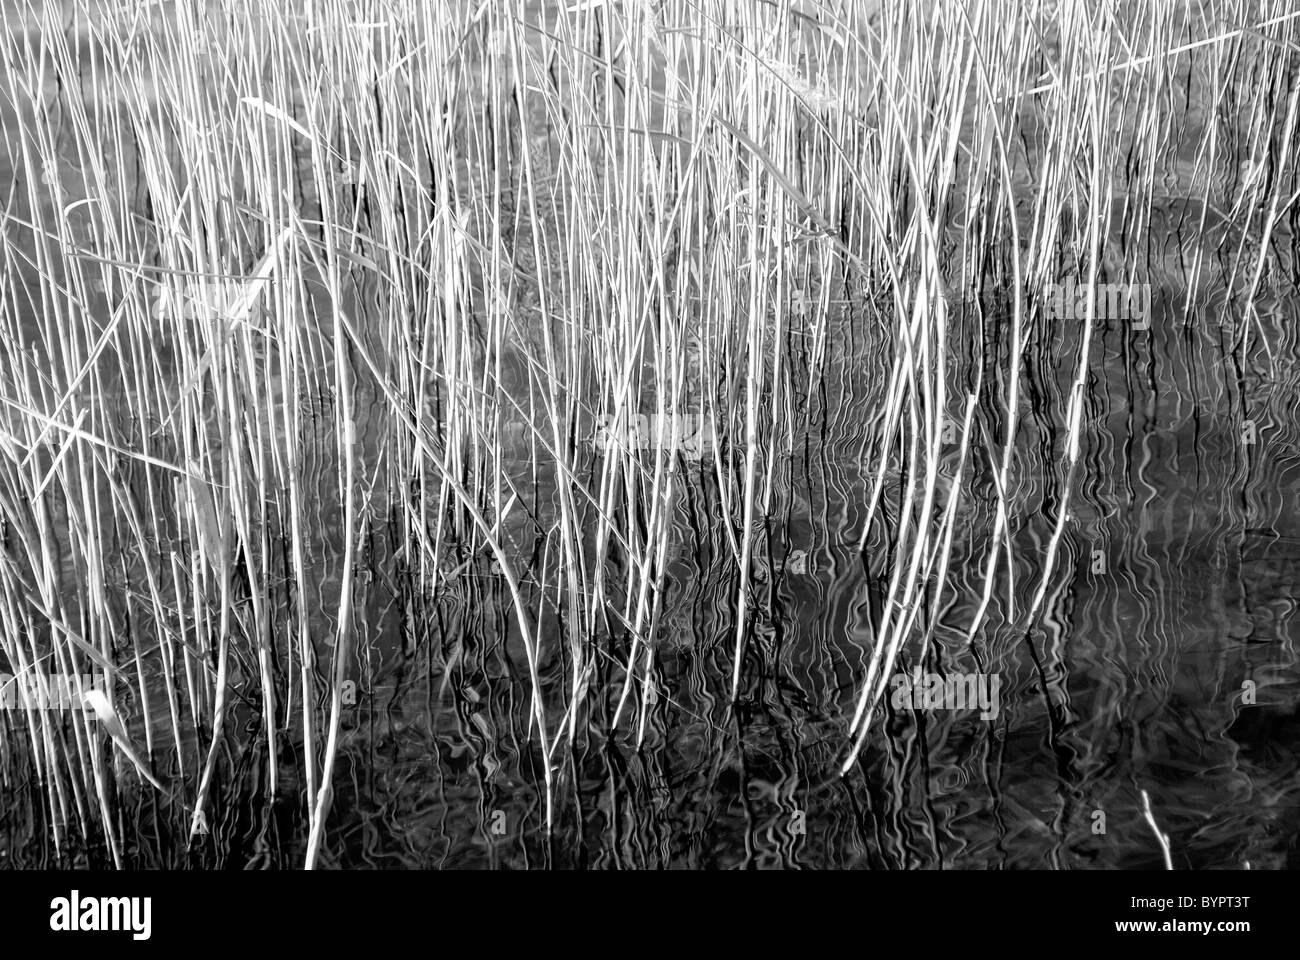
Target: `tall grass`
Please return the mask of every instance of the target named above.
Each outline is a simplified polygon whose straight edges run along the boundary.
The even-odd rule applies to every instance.
[[[656,664],[672,608],[671,557],[682,548],[722,557],[730,570],[728,644],[715,654],[717,697],[743,699],[754,652],[755,576],[817,393],[849,327],[872,357],[861,374],[875,411],[856,454],[871,473],[858,547],[883,604],[844,715],[844,770],[855,764],[900,651],[925,649],[941,618],[958,611],[977,657],[1031,627],[1057,577],[1094,356],[1091,319],[1066,329],[1043,313],[1045,290],[1063,276],[1161,283],[1139,243],[1172,169],[1182,169],[1203,212],[1246,222],[1230,288],[1248,310],[1267,268],[1270,234],[1296,210],[1297,17],[1285,3],[1079,2],[588,2],[34,3],[6,1],[1,79],[7,182],[0,246],[0,648],[11,670],[106,674],[106,701],[87,713],[28,709],[5,717],[4,782],[36,782],[44,807],[30,816],[61,852],[100,842],[119,865],[127,859],[126,799],[146,805],[178,849],[200,845],[224,811],[214,797],[256,764],[267,773],[245,789],[301,810],[303,863],[323,862],[349,682],[374,641],[366,599],[382,582],[402,599],[405,644],[436,643],[413,627],[448,593],[500,606],[527,703],[523,711],[547,828],[563,802],[567,750],[593,728],[641,744],[661,683]],[[1029,559],[1016,529],[1039,508],[1023,491],[1040,471],[1049,478],[1049,537]],[[1199,101],[1204,143],[1189,172],[1175,131],[1188,90]],[[1064,386],[1041,402],[1025,375],[1068,363]],[[1029,608],[1016,610],[1013,570],[1037,571]],[[975,578],[954,575],[955,543],[978,561]],[[1050,452],[1025,451],[1027,414]],[[1257,326],[1243,325],[1232,350],[1247,351]]]

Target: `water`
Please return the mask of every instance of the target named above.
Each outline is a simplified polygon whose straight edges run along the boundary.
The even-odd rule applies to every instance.
[[[1086,443],[1088,469],[1074,504],[1061,579],[1038,628],[985,645],[985,663],[997,663],[1003,702],[997,719],[893,710],[851,774],[837,777],[874,615],[854,544],[863,518],[868,469],[852,452],[862,437],[852,412],[834,418],[830,432],[798,453],[795,478],[767,532],[771,546],[737,708],[727,709],[735,582],[726,557],[682,551],[669,570],[674,587],[653,674],[658,688],[640,748],[629,724],[610,738],[593,722],[564,766],[556,836],[547,844],[527,730],[520,663],[497,605],[444,600],[438,638],[411,656],[379,642],[367,675],[379,692],[361,698],[348,744],[350,773],[336,806],[337,865],[716,867],[769,866],[1159,868],[1161,852],[1141,815],[1141,791],[1147,790],[1178,867],[1236,869],[1296,866],[1300,686],[1293,615],[1300,572],[1300,529],[1293,512],[1295,451],[1293,310],[1275,317],[1276,381],[1246,383],[1267,429],[1255,445],[1241,445],[1220,378],[1213,325],[1156,325],[1151,334],[1109,329],[1098,343],[1096,400]],[[938,643],[948,670],[971,662],[962,634],[955,630]],[[611,715],[619,684],[596,683],[594,718]],[[852,411],[857,384],[849,375],[827,408]],[[1026,554],[1018,578],[1024,604],[1037,569],[1037,554]],[[804,549],[807,566],[782,570],[781,558]],[[548,664],[552,684],[564,683],[560,664]]]
[[[970,645],[964,630],[979,596],[986,543],[973,533],[954,558],[948,601],[926,658],[904,650],[903,669],[991,672],[1001,680],[997,715],[885,708],[857,764],[841,777],[851,717],[881,617],[882,526],[858,554],[874,467],[867,448],[885,371],[862,305],[837,306],[830,317],[826,367],[815,372],[795,349],[792,402],[801,430],[763,526],[739,701],[729,704],[737,586],[735,563],[712,523],[722,511],[715,481],[687,463],[668,563],[668,595],[647,676],[614,729],[630,645],[623,630],[605,628],[594,639],[587,714],[555,771],[554,829],[548,836],[537,733],[530,720],[526,658],[502,579],[485,557],[457,557],[461,573],[430,597],[422,580],[419,554],[405,541],[402,494],[386,483],[366,506],[357,595],[359,615],[323,862],[328,867],[565,867],[1160,868],[1163,855],[1141,812],[1145,790],[1179,868],[1266,869],[1300,866],[1300,680],[1294,615],[1300,588],[1300,425],[1294,400],[1300,388],[1294,218],[1280,223],[1251,349],[1236,357],[1228,350],[1247,318],[1231,293],[1235,264],[1253,264],[1259,228],[1209,217],[1194,203],[1195,151],[1208,121],[1194,104],[1179,120],[1183,150],[1143,231],[1158,307],[1149,332],[1115,322],[1097,328],[1083,433],[1083,469],[1074,487],[1061,556],[1040,619],[1027,629],[1005,604],[1009,591],[1021,613],[1031,601],[1060,501],[1061,412],[1079,331],[1042,345],[1030,377],[1016,471],[1013,578],[1000,571],[986,627]],[[176,823],[116,760],[126,863],[143,866],[296,867],[307,845],[301,731],[281,723],[278,765],[271,771],[257,696],[258,663],[237,656],[227,752],[210,800],[211,832],[188,849]],[[265,602],[274,628],[288,630],[303,609],[317,656],[327,663],[344,572],[329,397],[301,416],[311,583],[294,585],[286,558],[269,558]],[[572,677],[558,612],[537,581],[556,514],[554,475],[533,476],[525,435],[508,436],[511,476],[529,489],[506,528],[547,653],[539,667],[547,706],[562,704]],[[22,763],[9,761],[0,790],[0,857],[25,866],[64,862],[48,840],[44,787]],[[364,459],[376,456],[387,423],[383,397],[363,383],[357,400]],[[987,529],[992,516],[992,469],[973,464],[963,530]],[[163,729],[149,731],[159,767],[193,788],[197,744],[187,741],[184,777]],[[15,299],[31,344],[53,349],[33,320],[42,309]],[[288,642],[277,634],[276,679],[290,692]],[[160,551],[183,548],[183,534],[158,517]],[[234,618],[254,636],[252,605],[237,591]],[[72,854],[80,865],[109,862],[102,844]],[[131,558],[126,579],[138,585],[151,558]],[[161,699],[160,664],[149,658],[152,697]],[[137,413],[142,402],[127,383],[112,382]],[[511,356],[513,385],[527,382],[527,365]],[[304,307],[319,319],[326,307],[309,295]],[[365,320],[365,289],[348,305]],[[17,745],[22,727],[9,723],[5,743]],[[1197,248],[1207,260],[1189,276]]]

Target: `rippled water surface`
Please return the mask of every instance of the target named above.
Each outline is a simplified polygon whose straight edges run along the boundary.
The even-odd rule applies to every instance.
[[[694,544],[713,506],[708,482],[693,482],[680,505],[680,550],[670,565],[671,592],[647,690],[638,691],[647,720],[642,741],[626,719],[613,737],[594,719],[563,769],[555,837],[548,845],[527,716],[522,657],[499,582],[488,568],[464,579],[464,595],[444,597],[414,643],[390,584],[372,589],[367,620],[374,632],[358,672],[359,705],[350,717],[336,815],[339,865],[572,866],[1161,867],[1161,852],[1142,816],[1141,791],[1147,791],[1179,867],[1255,869],[1297,866],[1300,679],[1294,617],[1300,566],[1296,443],[1297,347],[1293,301],[1264,318],[1274,354],[1271,371],[1262,351],[1239,369],[1223,354],[1230,313],[1198,308],[1187,321],[1161,316],[1149,331],[1102,327],[1095,350],[1085,473],[1071,507],[1060,568],[1039,625],[1026,633],[1007,630],[1004,600],[995,601],[990,627],[970,646],[963,630],[980,583],[981,557],[953,562],[960,585],[926,669],[994,672],[1000,677],[1001,709],[990,722],[970,711],[932,712],[891,708],[856,768],[839,777],[852,709],[879,616],[880,588],[856,552],[871,472],[860,456],[872,360],[853,356],[851,315],[841,321],[844,358],[805,401],[815,427],[793,455],[793,482],[778,492],[758,569],[757,622],[748,644],[741,700],[727,709],[736,586],[730,558]],[[1030,602],[1050,524],[1044,519],[1015,530],[1017,602]],[[612,657],[628,655],[627,644],[613,643],[593,682],[593,719],[612,716],[621,689]],[[544,665],[549,686],[562,689],[568,675],[559,659]],[[1046,483],[1019,493],[1029,502],[1053,496]],[[1241,442],[1246,419],[1255,423],[1255,443]]]
[[[423,594],[416,553],[402,542],[402,495],[390,487],[367,505],[357,594],[360,610],[323,864],[334,867],[568,867],[1161,868],[1162,852],[1142,813],[1145,790],[1179,868],[1264,869],[1300,866],[1300,669],[1295,612],[1300,591],[1300,315],[1293,214],[1273,232],[1256,314],[1247,314],[1234,291],[1258,256],[1259,221],[1203,219],[1190,169],[1207,122],[1192,102],[1171,132],[1187,149],[1141,234],[1156,295],[1149,329],[1101,321],[1091,344],[1081,472],[1075,479],[1057,565],[1036,623],[1024,629],[1062,498],[1063,411],[1080,330],[1043,331],[1027,376],[1011,501],[1019,506],[983,628],[971,642],[965,631],[980,597],[996,494],[992,464],[972,462],[940,623],[924,661],[904,649],[898,669],[995,674],[1000,681],[997,713],[915,710],[887,702],[857,764],[841,776],[853,710],[884,610],[883,545],[900,496],[895,473],[864,553],[858,553],[875,467],[867,449],[885,377],[877,318],[856,294],[837,290],[829,316],[824,363],[792,341],[789,405],[801,428],[758,538],[753,607],[738,702],[730,704],[738,571],[715,522],[725,512],[705,462],[684,466],[660,627],[616,726],[630,641],[614,622],[596,640],[588,710],[556,769],[550,837],[523,647],[505,583],[486,556],[465,556],[435,596]],[[123,789],[121,817],[134,825],[126,860],[142,865],[299,866],[306,841],[298,731],[286,727],[274,799],[255,699],[235,701],[227,777],[214,785],[212,836],[190,860],[146,792]],[[562,704],[572,679],[562,615],[535,575],[553,562],[556,476],[535,473],[521,432],[509,467],[528,490],[507,531],[545,650],[540,679],[547,704]],[[343,573],[329,421],[302,466],[320,538],[309,561],[319,577],[303,591],[320,654],[326,657]],[[61,861],[42,832],[44,791],[36,779],[4,783],[0,852],[25,866]],[[361,385],[357,417],[364,450],[372,453],[385,424],[384,399]],[[995,297],[953,296],[954,323],[982,308],[1004,343],[1011,317]],[[41,304],[13,297],[5,308],[27,316],[33,346],[49,339],[35,323]],[[268,600],[273,614],[292,602],[283,569]],[[257,672],[251,660],[234,665],[236,690]],[[88,849],[77,862],[103,863],[105,851]],[[247,599],[236,597],[235,618],[252,617]],[[976,419],[992,430],[1000,420],[981,407]],[[966,356],[954,371],[968,377],[978,361]],[[1247,350],[1232,351],[1247,324]]]

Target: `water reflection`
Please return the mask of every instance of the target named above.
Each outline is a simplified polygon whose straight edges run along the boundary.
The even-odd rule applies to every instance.
[[[899,670],[998,677],[998,710],[919,710],[887,700],[857,765],[841,777],[853,706],[882,621],[883,548],[898,521],[900,477],[893,473],[865,557],[857,551],[874,472],[868,451],[885,373],[875,320],[861,303],[839,304],[828,318],[824,361],[791,346],[791,418],[802,425],[759,532],[752,616],[738,703],[730,705],[737,567],[717,519],[728,514],[709,470],[687,462],[680,477],[659,629],[616,726],[631,642],[613,614],[582,638],[592,649],[582,720],[555,755],[554,830],[549,836],[525,653],[502,573],[449,522],[434,549],[420,547],[431,518],[416,515],[433,480],[386,473],[395,431],[388,396],[363,379],[355,402],[362,460],[373,477],[358,563],[356,628],[323,865],[341,867],[861,867],[877,869],[1161,867],[1161,852],[1141,814],[1146,790],[1180,867],[1258,869],[1300,865],[1300,675],[1295,646],[1300,557],[1297,301],[1285,223],[1275,238],[1272,272],[1252,314],[1240,305],[1241,265],[1255,263],[1260,230],[1179,195],[1137,211],[1117,196],[1117,235],[1145,243],[1144,277],[1156,286],[1150,329],[1108,321],[1096,329],[1084,419],[1083,468],[1072,493],[1062,552],[1039,619],[1024,623],[1063,496],[1062,423],[1081,326],[1042,324],[1031,354],[1013,488],[1012,562],[997,573],[984,627],[971,643],[965,631],[981,595],[996,486],[987,455],[971,461],[947,595],[928,651],[903,650]],[[276,456],[293,456],[302,479],[305,580],[281,548],[288,535],[283,493],[259,491],[266,531],[260,582],[234,584],[231,612],[239,637],[271,639],[278,745],[271,761],[254,643],[233,658],[231,722],[204,832],[190,844],[182,820],[119,769],[112,801],[127,829],[123,861],[137,866],[298,867],[305,856],[308,747],[296,722],[303,695],[323,714],[344,567],[331,354],[318,344],[305,406],[289,410],[272,347],[258,357],[248,408],[276,413],[259,428]],[[509,480],[525,491],[501,525],[545,654],[537,668],[549,718],[560,716],[572,693],[572,624],[555,600],[556,497],[565,481],[536,465],[531,433],[507,417],[497,438]],[[0,809],[0,855],[24,864],[112,862],[102,845],[52,847],[47,836],[88,815],[83,797],[52,813],[30,770],[7,745]],[[99,324],[112,313],[116,287],[52,295],[35,269],[15,270],[31,287],[5,301],[6,316],[39,350],[87,349],[82,330],[38,325],[35,318],[77,310]],[[98,387],[120,407],[95,414],[144,445],[183,396],[179,357],[157,350],[147,357],[176,392],[153,397],[121,370],[105,370]],[[157,556],[128,555],[115,575],[128,612],[151,571],[174,575],[177,608],[195,599],[180,563],[185,534],[163,509],[152,520]],[[985,306],[988,340],[954,362],[954,379],[968,387],[981,363],[991,383],[1008,362],[1006,291],[986,290],[963,307]],[[194,734],[174,736],[164,723],[144,733],[159,771],[192,795],[205,750]],[[375,290],[357,279],[344,306],[366,337],[388,336]],[[123,694],[122,709],[166,700],[164,650],[140,651],[147,684]],[[524,344],[502,354],[502,389],[526,397],[534,386]],[[316,330],[332,308],[318,282],[303,281],[294,301]],[[620,607],[627,581],[616,560],[607,572],[610,609]],[[294,660],[301,630],[317,661],[306,685]],[[186,635],[195,671],[212,659],[209,637]],[[1180,135],[1192,145],[1208,121],[1191,109]],[[142,489],[157,480],[126,465],[121,489]],[[987,388],[978,414],[986,428],[1001,417]],[[953,317],[961,343],[976,343],[971,315]],[[1195,179],[1185,156],[1170,170],[1171,183]],[[443,429],[437,389],[421,414]],[[20,743],[21,725],[5,716],[5,745]],[[85,246],[92,237],[74,217],[68,238]],[[80,571],[71,552],[60,568],[70,584]],[[316,186],[306,177],[303,201],[309,219]],[[113,490],[86,492],[111,510]],[[180,487],[155,494],[173,507]],[[168,460],[184,451],[149,448]]]

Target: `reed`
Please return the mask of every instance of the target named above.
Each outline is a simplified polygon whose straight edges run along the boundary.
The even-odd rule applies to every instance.
[[[728,643],[712,652],[714,697],[743,699],[755,656],[756,575],[814,417],[811,402],[852,333],[869,359],[854,374],[871,400],[858,456],[867,475],[856,547],[884,603],[843,708],[843,770],[856,764],[899,654],[924,651],[944,621],[989,655],[1028,631],[1054,588],[1080,457],[1097,305],[1069,331],[1043,313],[1047,287],[1062,277],[1150,279],[1140,251],[1113,243],[1116,233],[1140,235],[1175,157],[1170,96],[1192,84],[1212,121],[1194,171],[1201,207],[1262,225],[1263,241],[1233,252],[1247,304],[1261,291],[1271,232],[1294,212],[1298,18],[1284,3],[862,2],[378,2],[7,3],[0,73],[4,168],[13,172],[0,231],[0,650],[11,669],[105,676],[93,711],[5,713],[3,778],[40,785],[32,823],[69,857],[98,844],[118,866],[133,861],[120,810],[142,796],[184,860],[228,812],[217,797],[253,765],[266,772],[242,788],[298,810],[301,863],[327,863],[349,685],[377,641],[367,602],[382,586],[402,601],[402,644],[427,648],[447,683],[455,667],[447,638],[416,629],[447,596],[488,608],[526,696],[521,718],[548,830],[562,813],[569,752],[594,731],[642,745],[655,698],[668,696],[657,663],[674,615],[671,558],[683,548],[717,557],[727,570]],[[1041,505],[1024,501],[1024,477],[1042,473],[1053,490],[1048,540],[1031,550],[1016,531]],[[1054,363],[1074,370],[1030,415],[1026,374]],[[1023,444],[1025,416],[1054,437],[1047,463]],[[1037,582],[1028,609],[1015,609],[1015,577]],[[1250,349],[1249,325],[1231,349]]]

